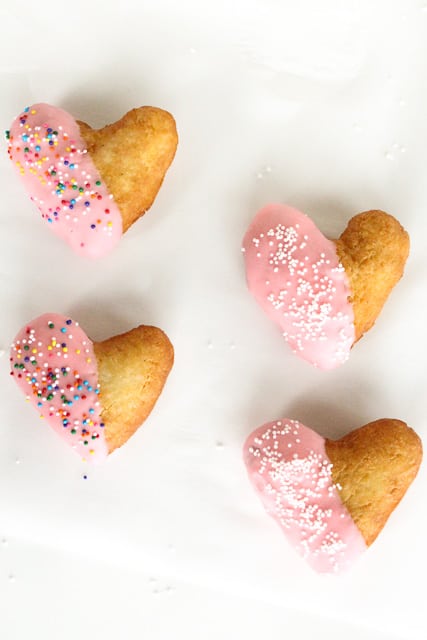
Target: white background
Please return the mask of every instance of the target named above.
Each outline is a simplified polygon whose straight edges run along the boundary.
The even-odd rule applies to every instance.
[[[425,609],[427,473],[424,468],[376,542],[347,575],[339,578],[315,575],[287,544],[276,524],[266,516],[247,479],[241,458],[241,445],[249,432],[264,422],[281,417],[296,418],[327,436],[337,437],[379,416],[405,419],[424,439],[426,431],[426,188],[427,0],[289,0],[90,2],[37,2],[1,3],[0,76],[1,86],[0,119],[4,130],[25,105],[41,101],[54,103],[96,127],[114,121],[132,107],[150,104],[172,111],[181,137],[177,155],[152,210],[126,234],[113,255],[95,263],[79,258],[45,228],[8,161],[5,141],[0,159],[0,347],[4,352],[0,360],[0,633],[2,640],[99,638],[165,640],[291,638],[406,640],[427,637]],[[326,374],[296,358],[246,290],[240,244],[245,230],[258,208],[271,201],[287,202],[308,213],[327,236],[339,236],[352,214],[379,207],[397,216],[411,236],[411,253],[406,272],[372,331],[354,348],[347,365]],[[95,341],[144,323],[163,327],[175,345],[176,364],[152,416],[128,444],[101,467],[89,469],[41,423],[8,376],[8,347],[18,329],[33,317],[50,310],[73,316]]]

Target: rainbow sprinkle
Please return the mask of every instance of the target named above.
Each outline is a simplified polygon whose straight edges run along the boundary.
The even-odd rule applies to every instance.
[[[5,132],[8,143],[8,154],[22,178],[32,199],[38,207],[44,220],[49,224],[55,233],[66,240],[77,253],[91,257],[98,257],[105,254],[113,248],[122,235],[122,221],[120,212],[88,153],[85,142],[81,136],[78,123],[65,111],[49,105],[39,104],[25,109],[13,122],[10,132]]]
[[[101,458],[107,456],[107,447],[104,435],[104,424],[101,417],[100,392],[96,362],[92,343],[76,322],[57,314],[45,314],[28,324],[17,336],[11,348],[10,362],[12,375],[26,396],[39,412],[42,419],[46,419],[58,434],[83,456]]]

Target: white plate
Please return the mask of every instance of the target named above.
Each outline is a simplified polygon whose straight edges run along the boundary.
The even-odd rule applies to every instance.
[[[128,232],[112,255],[94,264],[79,258],[46,230],[3,152],[0,156],[0,245],[1,318],[0,495],[0,586],[5,615],[1,623],[4,638],[75,638],[82,628],[98,637],[207,638],[258,637],[275,633],[281,637],[415,638],[426,636],[424,589],[419,586],[426,573],[426,472],[424,467],[381,535],[350,573],[338,579],[315,575],[288,546],[277,526],[267,517],[247,480],[240,449],[248,432],[265,421],[285,416],[297,418],[326,435],[338,436],[377,417],[400,417],[425,436],[427,217],[425,107],[427,96],[427,11],[422,0],[337,1],[246,0],[201,3],[194,0],[115,3],[25,1],[2,8],[0,119],[5,130],[24,105],[47,100],[98,126],[117,119],[132,107],[150,103],[173,112],[181,138],[177,155],[152,210]],[[371,332],[354,349],[348,364],[330,373],[319,372],[295,357],[246,290],[240,244],[245,229],[259,207],[270,201],[288,202],[308,213],[327,235],[339,235],[353,213],[379,207],[395,215],[409,231],[412,243],[406,272]],[[97,340],[146,322],[166,330],[176,348],[176,364],[153,414],[133,439],[101,467],[88,470],[39,420],[8,376],[8,347],[15,333],[28,320],[49,310],[71,315]]]

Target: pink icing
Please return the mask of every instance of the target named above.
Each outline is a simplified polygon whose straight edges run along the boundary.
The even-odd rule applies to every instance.
[[[310,219],[298,210],[282,204],[269,204],[259,211],[246,232],[243,243],[248,287],[267,315],[277,323],[294,351],[309,362],[322,369],[332,369],[346,361],[355,338],[353,309],[349,301],[350,289],[347,277],[337,255],[334,243],[323,236]]]
[[[331,572],[339,573],[347,568],[366,548],[366,544],[359,530],[341,500],[331,474],[332,465],[326,454],[324,438],[297,421],[284,419],[268,423],[253,432],[244,444],[244,458],[250,479],[260,496],[266,510],[279,524],[290,542],[315,570],[322,573]]]
[[[68,243],[78,254],[96,259],[108,253],[116,246],[122,235],[122,218],[119,210],[87,151],[76,120],[65,111],[56,107],[41,103],[27,108],[13,121],[9,135],[9,155],[20,174],[27,190],[53,232]]]
[[[92,343],[77,323],[61,315],[50,313],[41,316],[32,321],[18,333],[11,348],[11,373],[28,400],[39,412],[41,417],[83,458],[96,463],[106,458],[108,451],[101,415],[97,364]]]

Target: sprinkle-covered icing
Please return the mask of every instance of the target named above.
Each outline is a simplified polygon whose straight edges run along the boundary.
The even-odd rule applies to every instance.
[[[77,121],[64,110],[42,103],[26,108],[13,122],[10,131],[6,133],[9,142],[8,151],[11,160],[21,176],[27,190],[53,232],[67,242],[78,254],[92,258],[101,257],[113,249],[122,236],[122,218],[119,210],[87,151]]]
[[[343,267],[339,262],[334,243],[323,236],[308,217],[294,208],[279,204],[269,204],[258,212],[245,235],[243,243],[248,287],[263,309],[280,327],[284,336],[295,352],[308,361],[322,369],[331,369],[346,361],[355,338],[353,309],[349,301],[350,291],[348,280]]]
[[[291,543],[315,571],[337,573],[347,568],[366,548],[365,541],[339,496],[339,488],[333,484],[331,472],[332,465],[326,453],[324,438],[297,421],[285,419],[265,424],[250,435],[244,446],[244,458],[250,479],[260,496],[266,510],[278,523]]]
[[[105,458],[108,453],[101,416],[100,393],[96,358],[94,353],[93,344],[76,322],[61,315],[51,313],[42,315],[29,323],[17,335],[11,348],[11,374],[26,397],[39,412],[41,418],[46,420],[57,433],[84,459],[97,462]]]

